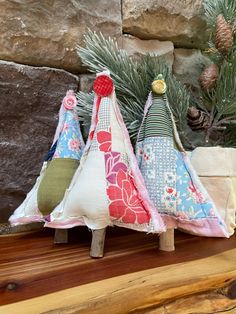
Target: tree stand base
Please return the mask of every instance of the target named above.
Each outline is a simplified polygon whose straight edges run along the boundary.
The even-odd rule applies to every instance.
[[[106,232],[106,228],[102,228],[104,229],[92,230],[92,239],[90,252],[90,256],[93,258],[102,258],[104,255],[104,244]]]
[[[173,251],[175,250],[174,241],[174,229],[168,229],[166,232],[161,234],[159,238],[159,249],[163,251]]]
[[[56,244],[64,244],[68,243],[68,230],[66,229],[55,229],[54,242]]]

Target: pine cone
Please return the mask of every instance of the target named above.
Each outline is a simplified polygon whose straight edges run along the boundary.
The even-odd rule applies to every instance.
[[[215,64],[212,64],[207,67],[206,67],[202,73],[199,78],[199,81],[201,86],[204,90],[208,90],[212,89],[215,85],[218,78],[219,73],[218,68],[219,67]]]
[[[221,54],[226,55],[228,54],[231,49],[233,45],[233,30],[230,24],[227,23],[223,15],[221,14],[219,15],[218,16],[216,22],[216,30],[215,43],[216,47]]]
[[[209,118],[208,118],[207,114],[202,111],[201,111],[194,107],[189,107],[188,109],[187,116],[187,120],[188,124],[193,131],[200,130],[204,130],[208,124],[208,122]]]

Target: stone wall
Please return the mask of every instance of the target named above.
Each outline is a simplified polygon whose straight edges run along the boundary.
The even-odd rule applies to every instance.
[[[117,38],[119,45],[128,51],[130,55],[134,55],[149,52],[164,56],[178,77],[189,84],[197,85],[197,78],[206,61],[198,49],[204,46],[206,39],[205,35],[206,25],[201,16],[201,0],[88,0],[48,0],[42,1],[20,0],[1,0],[0,5],[0,75],[0,152],[1,158],[0,183],[0,223],[6,222],[10,214],[24,198],[27,192],[33,184],[40,170],[43,158],[48,148],[51,143],[56,124],[58,110],[62,99],[67,89],[88,91],[91,85],[92,76],[87,73],[75,51],[76,45],[83,45],[83,36],[89,28]]]

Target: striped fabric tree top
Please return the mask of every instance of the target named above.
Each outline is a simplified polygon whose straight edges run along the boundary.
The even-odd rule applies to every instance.
[[[153,94],[153,102],[151,107],[150,107],[140,130],[139,137],[138,141],[142,141],[147,137],[173,137],[172,121],[171,120],[169,111],[165,103],[165,99],[164,98],[165,96]]]

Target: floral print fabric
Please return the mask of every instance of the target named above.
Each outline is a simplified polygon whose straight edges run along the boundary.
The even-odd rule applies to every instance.
[[[184,161],[182,154],[174,148],[173,143],[171,138],[163,137],[150,137],[145,139],[137,144],[137,154],[140,168],[143,174],[150,196],[154,202],[156,207],[160,213],[176,216],[185,219],[196,219],[210,217],[216,217],[213,210],[212,203],[208,201],[194,182],[190,171]]]
[[[58,140],[55,152],[53,156],[53,158],[70,158],[80,160],[82,155],[82,150],[84,146],[84,144],[82,136],[80,131],[78,118],[75,110],[67,110],[65,113],[65,121]]]
[[[138,224],[142,224],[150,222],[150,215],[144,210],[142,202],[134,185],[132,178],[131,173],[129,173],[128,168],[125,163],[120,160],[121,154],[115,152],[105,153],[106,170],[107,188],[107,194],[110,201],[109,205],[109,209],[110,215],[112,220],[117,219],[124,223]]]
[[[199,219],[208,217],[211,218],[216,217],[213,207],[213,203],[208,201],[198,187],[194,182],[193,178],[191,177],[191,173],[184,161],[183,157],[181,153],[177,151],[175,151],[177,159],[176,160],[176,165],[177,183],[176,187],[178,192],[177,197],[177,216],[186,219]]]
[[[176,211],[176,170],[175,166],[176,162],[176,156],[173,147],[172,139],[168,137],[147,137],[144,141],[137,144],[137,155],[139,166],[144,178],[146,186],[149,192],[149,194],[159,212],[170,213]]]
[[[111,132],[105,131],[99,131],[97,134],[97,140],[99,144],[99,150],[102,151],[106,152],[107,151],[111,151],[111,142],[112,138],[111,136]]]

